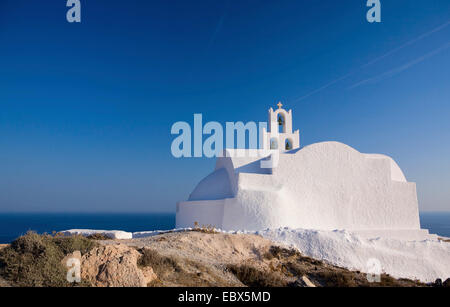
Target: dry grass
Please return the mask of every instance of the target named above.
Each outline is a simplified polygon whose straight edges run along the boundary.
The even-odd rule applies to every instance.
[[[86,253],[96,245],[96,243],[83,237],[78,236],[70,237],[53,237],[49,235],[40,235],[30,232],[23,236],[18,238],[8,246],[0,251],[0,276],[10,283],[14,286],[35,287],[58,287],[73,286],[66,281],[66,269],[61,262],[64,257],[68,254],[78,250],[82,253]],[[82,286],[87,284],[81,283]]]
[[[96,241],[100,241],[113,240],[110,237],[104,234],[99,233],[95,233],[95,234],[90,235],[86,237],[87,239]]]
[[[139,251],[142,253],[142,257],[138,260],[138,265],[142,267],[150,266],[159,278],[148,285],[150,287],[160,287],[165,286],[166,281],[167,282],[179,285],[188,286],[196,286],[200,285],[196,282],[195,277],[185,271],[182,267],[180,258],[173,256],[164,256],[159,253],[155,250],[151,249],[143,249]]]
[[[194,227],[191,231],[203,233],[210,234],[216,234],[218,233],[215,228],[214,226],[210,225],[203,225],[200,227],[197,221],[194,223]]]
[[[264,258],[269,260],[276,259],[282,259],[292,257],[302,257],[301,253],[298,251],[294,249],[288,249],[277,246],[271,246],[269,250],[263,255]]]
[[[142,249],[140,251],[142,255],[137,264],[142,267],[146,267],[150,266],[156,274],[158,276],[162,276],[169,272],[181,272],[182,268],[178,264],[180,260],[173,257],[163,256],[155,250],[149,249]]]
[[[269,267],[274,271],[284,275],[287,278],[291,277],[295,278],[299,278],[306,275],[315,285],[327,287],[400,287],[405,286],[412,287],[417,286],[421,287],[426,285],[417,281],[402,279],[396,279],[385,274],[381,275],[381,282],[377,283],[370,283],[367,279],[367,275],[358,271],[352,271],[331,265],[318,260],[303,256],[297,250],[291,249],[287,249],[276,246],[272,246],[267,253],[264,254],[264,258],[271,261]],[[300,285],[295,282],[288,285],[292,286]]]
[[[282,274],[272,271],[264,271],[255,267],[248,265],[230,265],[226,268],[233,274],[245,285],[249,287],[287,287],[288,283]]]
[[[142,255],[137,264],[142,267],[150,266],[159,278],[148,285],[150,287],[176,286],[191,287],[208,287],[231,286],[236,286],[236,284],[232,284],[228,281],[212,267],[204,264],[200,262],[194,261],[176,256],[166,256],[153,249],[146,248],[138,250]]]

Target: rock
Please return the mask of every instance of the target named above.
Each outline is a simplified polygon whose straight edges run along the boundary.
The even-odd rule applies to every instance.
[[[316,287],[309,279],[308,277],[304,275],[301,279],[307,288],[308,287]]]
[[[140,255],[138,251],[125,245],[119,244],[117,245],[111,245],[101,246],[93,249],[87,254],[82,257],[81,275],[82,279],[88,280],[94,287],[146,287],[148,283],[155,279],[156,275],[151,268],[147,268],[143,271],[136,265]]]
[[[443,287],[450,287],[450,278],[447,278],[443,283]]]
[[[442,280],[439,278],[438,280],[437,278],[434,284],[435,287],[442,287],[443,285]]]
[[[310,280],[307,276],[306,277],[305,275],[300,278],[292,283],[289,284],[289,286],[294,287],[316,287]]]
[[[156,274],[151,267],[145,267],[141,269],[144,275],[145,280],[145,284],[147,285],[152,282],[156,280],[158,278]]]

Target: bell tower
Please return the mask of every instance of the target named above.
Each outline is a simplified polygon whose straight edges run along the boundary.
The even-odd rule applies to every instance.
[[[292,119],[292,110],[287,111],[283,109],[283,105],[280,101],[277,105],[279,107],[274,111],[272,107],[268,110],[268,131],[264,135],[264,143],[268,148],[273,149],[278,149],[281,151],[287,151],[300,148],[300,142],[299,129],[293,132]]]

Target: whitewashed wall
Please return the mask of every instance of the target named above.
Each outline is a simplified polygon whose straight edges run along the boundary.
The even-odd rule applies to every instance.
[[[211,224],[226,230],[257,230],[283,227],[330,230],[337,229],[360,230],[420,230],[417,195],[415,184],[407,182],[398,165],[389,157],[381,155],[369,155],[363,154],[344,144],[336,142],[326,142],[310,145],[300,150],[280,154],[279,166],[270,172],[265,169],[260,169],[257,158],[219,158],[216,168],[224,167],[230,176],[211,176],[210,184],[227,186],[226,192],[231,190],[234,197],[218,200],[210,194],[213,189],[224,192],[216,187],[208,188],[203,181],[201,189],[196,188],[196,199],[202,199],[201,190],[212,200],[208,200],[179,203],[177,213],[177,227],[191,227],[195,221],[204,224]],[[220,182],[219,178],[231,182]]]

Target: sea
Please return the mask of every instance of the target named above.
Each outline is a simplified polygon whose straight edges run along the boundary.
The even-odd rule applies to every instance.
[[[89,229],[112,230],[121,230],[131,232],[158,230],[170,230],[175,228],[175,213],[66,213],[0,213],[0,244],[10,243],[16,238],[24,234],[29,231],[34,231],[38,233],[50,233],[71,229]],[[450,212],[420,212],[421,228],[429,229],[431,233],[437,234],[441,236],[450,237]]]

